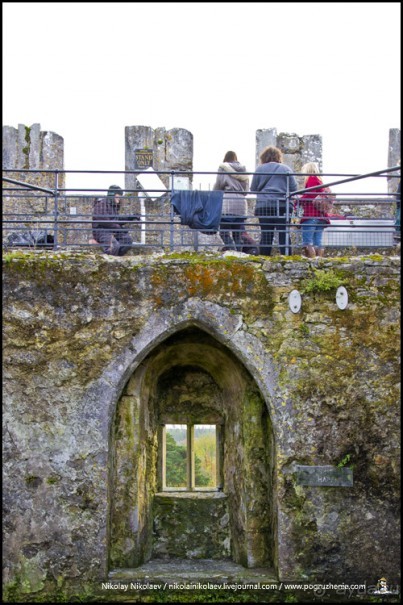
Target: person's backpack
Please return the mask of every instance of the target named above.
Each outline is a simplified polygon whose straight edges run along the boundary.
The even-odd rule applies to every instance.
[[[241,251],[244,253],[254,255],[259,255],[259,247],[258,245],[252,237],[245,231],[244,230],[241,234],[241,238],[242,246]]]
[[[39,230],[33,231],[29,230],[27,231],[19,232],[15,232],[10,234],[7,239],[7,246],[10,247],[51,247],[54,243],[54,239],[53,235],[48,234],[45,230]]]
[[[334,202],[336,198],[329,187],[325,187],[323,191],[318,194],[312,201],[313,206],[323,215],[326,215],[332,212]]]

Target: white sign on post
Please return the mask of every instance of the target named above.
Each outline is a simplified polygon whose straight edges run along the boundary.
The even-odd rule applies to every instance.
[[[157,173],[156,173],[152,167],[149,167],[145,172],[137,174],[136,177],[142,188],[147,197],[154,201],[166,193],[167,189]]]
[[[176,190],[189,190],[191,189],[190,185],[190,181],[189,177],[185,176],[174,176],[173,183],[173,189]]]

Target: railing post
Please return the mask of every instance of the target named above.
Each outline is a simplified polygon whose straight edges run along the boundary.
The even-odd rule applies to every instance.
[[[54,242],[53,249],[57,251],[58,245],[58,233],[59,229],[58,220],[58,200],[59,196],[58,187],[59,178],[58,169],[55,172],[55,176],[54,199]]]
[[[286,187],[286,212],[285,217],[286,221],[285,228],[285,255],[287,256],[289,255],[290,247],[290,227],[289,223],[290,219],[289,206],[289,180],[290,176],[288,175],[287,174]]]
[[[29,240],[29,225],[21,225],[23,215],[28,215],[27,222],[32,223],[34,214],[36,225],[47,224],[47,229],[54,231],[53,243],[45,247],[56,250],[62,246],[70,247],[69,230],[76,227],[69,217],[65,218],[64,205],[68,203],[67,189],[61,186],[59,175],[66,172],[62,170],[31,171],[23,169],[20,173],[47,172],[49,177],[54,173],[54,184],[48,188],[3,176],[3,181],[17,187],[3,187],[3,195],[8,197],[3,212],[4,234],[22,229],[22,233],[16,235],[9,245],[14,247],[32,245]],[[391,247],[396,244],[392,234],[399,233],[399,227],[391,217],[391,210],[388,205],[387,215],[382,211],[370,216],[339,215],[335,217],[341,221],[332,220],[324,235],[327,248],[347,247]],[[286,190],[281,198],[285,200],[286,206],[281,227],[285,224],[284,244],[282,248],[287,255],[291,253],[294,245],[296,249],[301,247],[300,234],[296,235],[292,229],[293,200],[297,210],[300,205],[299,197],[305,192],[314,192],[325,186],[341,185],[370,177],[378,177],[383,178],[391,172],[397,172],[400,166],[394,166],[390,168],[362,175],[355,175],[291,192],[290,178],[292,174],[287,175]],[[198,229],[182,229],[179,222],[176,222],[176,211],[171,201],[168,216],[165,207],[163,226],[159,232],[163,234],[163,247],[170,251],[184,247],[191,247],[197,252],[202,246]],[[380,196],[379,199],[371,197],[371,208],[373,202],[378,204],[391,203],[396,195],[390,192],[387,199],[384,193],[354,193],[337,194],[338,207],[350,202],[354,205],[368,205],[370,196]],[[42,213],[40,218],[36,217],[36,210],[31,210],[25,200],[22,209],[22,215],[18,210],[21,197],[25,199],[24,190],[41,192],[47,195],[47,201],[54,197],[54,211],[48,205]],[[166,190],[172,196],[179,185],[175,180],[182,171],[170,170],[165,172],[169,181]],[[168,223],[171,234],[165,237],[165,227]],[[278,205],[281,201],[278,195],[276,203],[277,215],[280,216]],[[2,173],[6,175],[15,171],[5,169]],[[345,177],[346,175],[331,174],[332,177]],[[334,237],[342,233],[343,240]],[[72,188],[72,192],[85,190]],[[366,236],[359,236],[363,232],[369,232]],[[91,220],[83,220],[82,223],[91,223]],[[392,177],[400,178],[397,174]]]
[[[171,170],[170,180],[171,184],[170,205],[170,251],[173,251],[174,247],[174,210],[172,202],[172,197],[174,190],[174,177],[175,171]]]

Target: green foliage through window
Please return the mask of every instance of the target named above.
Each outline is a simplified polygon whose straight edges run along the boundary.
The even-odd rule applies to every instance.
[[[187,447],[187,427],[183,425],[166,425],[166,487],[188,488],[187,465],[187,460],[188,456]],[[216,443],[215,426],[211,425],[208,429],[199,426],[195,427],[194,452],[188,455],[194,455],[195,483],[195,487],[216,487]]]
[[[169,487],[187,487],[187,457],[186,446],[178,445],[172,435],[168,431],[166,434],[166,485]]]

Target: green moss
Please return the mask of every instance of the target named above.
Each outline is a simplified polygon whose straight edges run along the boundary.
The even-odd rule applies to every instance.
[[[28,486],[31,487],[36,487],[40,484],[42,483],[42,479],[40,477],[31,475],[29,475],[25,477],[25,481]]]
[[[326,270],[314,269],[314,277],[303,281],[302,290],[305,293],[326,293],[335,291],[339,286],[343,285],[344,281],[333,269]]]
[[[304,337],[309,335],[309,329],[307,325],[303,323],[299,326],[299,331],[301,335],[302,336]]]
[[[286,263],[290,261],[295,261],[299,262],[303,261],[310,262],[310,259],[302,255],[300,255],[294,254],[296,255],[292,255],[285,257],[281,255],[276,255],[269,257],[263,257],[264,261],[269,261],[277,263],[279,262],[284,263]],[[257,257],[261,259],[262,261],[262,257]]]
[[[368,260],[372,261],[379,262],[384,260],[384,257],[382,255],[378,254],[372,254],[374,255],[370,255],[362,257],[362,260]]]
[[[27,127],[25,127],[25,140],[27,144],[22,150],[22,151],[25,156],[25,160],[24,169],[29,169],[29,155],[31,143],[30,135],[31,131],[31,128]]]
[[[349,464],[352,456],[350,453],[347,453],[340,461],[336,466],[338,467],[336,468],[342,468],[347,466],[348,465],[349,465],[348,468],[351,468],[351,465]]]
[[[3,593],[2,591],[3,602],[7,603],[8,602],[12,602],[19,603],[19,590],[20,582],[17,574],[12,581],[8,582],[3,585]]]
[[[239,259],[228,259],[216,258],[208,259],[198,256],[192,256],[187,259],[191,261],[178,266],[176,263],[153,265],[150,279],[154,304],[158,307],[176,303],[191,297],[196,297],[221,303],[228,300],[235,301],[238,307],[242,307],[245,301],[250,300],[246,310],[246,316],[269,311],[273,304],[272,289],[265,278],[263,272],[258,270],[251,262],[239,262]],[[181,255],[175,258],[181,259]]]
[[[60,481],[60,477],[56,476],[51,476],[47,478],[46,481],[47,484],[52,485],[58,483]]]
[[[360,481],[385,496],[385,485],[381,483],[382,473],[370,477],[367,468],[374,435],[367,429],[376,425],[376,418],[393,412],[397,399],[397,363],[400,342],[398,321],[390,325],[399,297],[398,280],[378,268],[341,270],[316,270],[307,291],[314,294],[332,293],[341,282],[347,287],[350,301],[354,301],[355,307],[342,312],[330,304],[319,305],[306,298],[301,316],[285,320],[287,305],[279,302],[277,316],[271,314],[273,298],[284,301],[287,287],[269,284],[260,266],[248,259],[218,258],[186,253],[171,255],[160,261],[138,265],[100,262],[88,265],[87,273],[77,272],[77,266],[86,255],[13,251],[2,255],[11,284],[18,284],[21,277],[32,282],[33,295],[41,286],[45,275],[49,287],[47,294],[55,294],[81,280],[92,296],[89,306],[97,304],[97,295],[104,304],[102,286],[109,283],[105,268],[112,274],[115,286],[127,288],[131,297],[136,296],[137,272],[141,272],[142,281],[146,286],[142,301],[159,300],[159,305],[168,307],[194,296],[220,304],[232,314],[243,313],[246,328],[258,334],[264,324],[267,337],[261,339],[267,352],[277,359],[280,369],[281,404],[286,406],[288,389],[292,389],[292,404],[296,423],[304,424],[309,414],[314,418],[319,432],[321,419],[327,418],[327,427],[347,427],[350,432],[340,430],[340,443],[328,431],[326,443],[318,437],[317,442],[325,447],[318,457],[322,462],[346,466],[353,460],[360,468]],[[116,355],[117,346],[105,350],[101,345],[107,341],[110,321],[93,319],[86,332],[92,340],[83,346],[84,339],[73,340],[68,336],[83,329],[80,320],[71,313],[71,326],[61,326],[51,317],[33,324],[15,317],[17,347],[21,341],[28,351],[34,341],[33,334],[38,326],[46,328],[40,343],[45,354],[44,364],[50,359],[58,359],[62,350],[64,359],[81,365],[79,379],[86,380],[96,377],[111,355]],[[295,509],[296,525],[313,540],[315,529],[311,523],[308,505],[297,488],[290,488],[287,498],[288,507]],[[122,447],[125,459],[130,463],[137,438],[128,408],[122,407],[120,422],[127,441]],[[243,436],[247,447],[253,448],[259,437],[259,427],[250,426]],[[142,320],[134,319],[130,303],[126,308],[130,319],[128,339],[136,333]],[[251,395],[246,413],[259,417],[260,402]],[[122,478],[137,471],[135,465],[122,466]],[[315,313],[311,323],[302,323],[303,312],[310,313],[313,309]],[[263,321],[256,327],[248,325],[247,319],[254,316]],[[29,474],[26,479],[27,487],[34,487],[38,478]],[[74,597],[82,601],[96,599],[83,593]],[[94,344],[95,335],[102,335],[98,352]],[[50,486],[58,480],[54,475],[44,479]],[[18,603],[15,583],[8,588]],[[35,601],[41,602],[46,589],[35,595]],[[122,317],[113,314],[113,322],[120,323]],[[83,296],[77,301],[84,304],[90,299]],[[67,317],[60,301],[60,316]],[[326,327],[322,331],[316,330],[316,323]],[[69,599],[60,591],[60,601]],[[384,473],[386,481],[390,483],[390,473]],[[334,259],[333,267],[344,260]],[[85,506],[91,504],[83,494]]]

